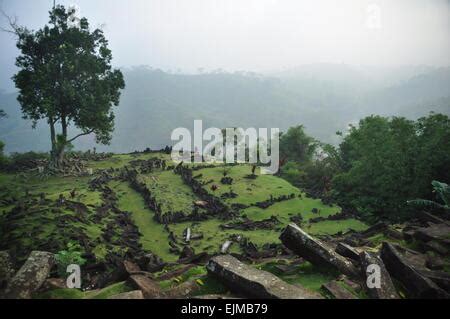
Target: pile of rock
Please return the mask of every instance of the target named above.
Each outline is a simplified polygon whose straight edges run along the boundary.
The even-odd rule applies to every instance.
[[[280,238],[284,245],[298,255],[315,265],[332,269],[360,283],[365,289],[369,297],[380,299],[394,299],[399,298],[399,293],[393,283],[392,277],[402,284],[409,298],[450,298],[450,275],[445,272],[430,269],[430,262],[427,255],[396,245],[384,242],[380,251],[369,251],[362,247],[353,247],[341,241],[334,249],[331,243],[327,243],[312,237],[295,224],[291,224],[283,232]],[[380,285],[370,286],[366,283],[373,278],[374,271],[380,272]],[[335,289],[336,287],[333,283],[323,288],[338,298],[344,296]],[[385,230],[385,225],[378,224],[365,232],[366,235]],[[442,234],[433,228],[426,231],[430,235]],[[424,233],[423,229],[417,231]]]

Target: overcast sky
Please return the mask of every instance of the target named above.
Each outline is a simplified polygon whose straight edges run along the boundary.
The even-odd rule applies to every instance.
[[[342,63],[356,65],[417,65],[450,66],[450,4],[449,0],[278,0],[70,0],[56,2],[63,5],[76,4],[81,8],[81,15],[88,18],[92,26],[102,26],[110,42],[116,66],[148,65],[166,70],[192,72],[202,67],[208,70],[221,68],[228,71],[243,70],[260,72],[288,68],[310,63]],[[48,12],[54,0],[0,0],[1,7],[7,13],[18,17],[19,23],[33,29],[41,28],[48,20]],[[6,82],[14,72],[14,58],[18,54],[12,35],[0,33],[0,87],[5,88]],[[0,24],[4,27],[6,22],[2,17]]]

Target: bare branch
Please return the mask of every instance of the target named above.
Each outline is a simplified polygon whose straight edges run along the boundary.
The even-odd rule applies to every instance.
[[[17,16],[9,16],[4,10],[0,8],[0,14],[7,20],[9,27],[10,28],[0,27],[0,31],[10,33],[15,35],[19,35],[20,27],[18,24],[18,20]]]
[[[95,130],[90,130],[90,131],[83,133],[78,134],[78,135],[71,139],[67,141],[67,143],[71,143],[72,142],[78,138],[84,136],[92,134],[94,131]]]

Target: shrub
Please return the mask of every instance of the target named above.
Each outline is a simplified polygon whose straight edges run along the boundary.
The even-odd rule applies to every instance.
[[[61,277],[65,277],[67,273],[66,272],[68,265],[75,264],[81,266],[85,264],[86,260],[82,256],[82,247],[77,243],[71,242],[67,244],[67,249],[58,252],[55,256],[56,261],[58,269],[58,273]]]

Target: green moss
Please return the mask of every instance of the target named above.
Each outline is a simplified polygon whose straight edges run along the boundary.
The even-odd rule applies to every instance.
[[[102,289],[103,290],[87,293],[86,294],[85,298],[90,299],[106,299],[112,296],[131,291],[134,290],[125,282],[121,282],[114,284]]]
[[[369,227],[361,221],[354,219],[344,219],[346,220],[330,221],[324,221],[307,225],[304,229],[309,233],[315,235],[331,235],[335,234],[339,232],[345,232],[351,229],[357,231],[364,231]]]
[[[300,194],[300,191],[283,179],[270,175],[260,175],[255,179],[244,178],[250,174],[251,174],[251,165],[240,165],[238,166],[226,167],[227,172],[227,176],[233,178],[233,185],[222,185],[220,181],[223,177],[224,167],[207,168],[198,171],[195,173],[204,175],[199,179],[203,182],[208,182],[212,180],[214,184],[215,184],[221,187],[215,192],[208,187],[207,188],[212,195],[219,196],[232,190],[240,196],[232,199],[226,199],[225,202],[229,204],[235,203],[247,205],[253,204],[257,202],[261,202],[269,199],[271,195],[278,197],[282,195]]]
[[[208,275],[204,276],[199,278],[201,279],[202,285],[200,285],[200,289],[194,293],[194,296],[199,296],[203,295],[216,294],[224,295],[229,293],[228,289],[218,280],[212,276]]]
[[[83,299],[85,295],[81,290],[75,289],[56,289],[44,293],[40,293],[33,296],[33,299]]]
[[[298,284],[302,286],[307,289],[318,292],[321,292],[321,286],[326,283],[336,278],[338,274],[332,271],[315,266],[308,262],[304,262],[296,267],[296,273],[294,274],[286,275],[278,271],[275,267],[277,263],[275,262],[271,262],[260,265],[256,268],[270,272],[278,276],[285,281],[291,284]]]
[[[192,191],[190,187],[183,182],[180,176],[171,171],[165,171],[161,172],[156,172],[152,174],[142,175],[142,179],[156,200],[161,206],[162,213],[169,212],[183,212],[188,215],[192,212],[193,202],[200,200]]]
[[[147,208],[143,199],[137,192],[130,188],[128,184],[123,182],[113,182],[109,185],[115,190],[118,195],[119,209],[130,212],[134,222],[138,227],[141,234],[140,241],[144,249],[155,253],[165,261],[170,262],[176,261],[179,258],[169,252],[168,235],[169,235],[162,224],[157,223],[153,218],[154,216],[154,212]]]

